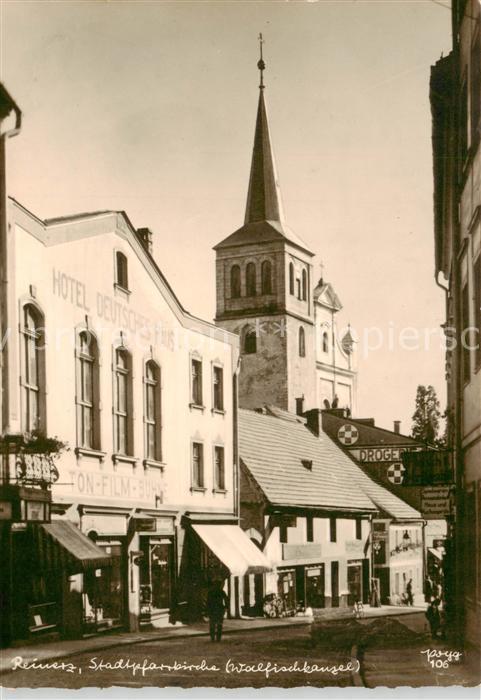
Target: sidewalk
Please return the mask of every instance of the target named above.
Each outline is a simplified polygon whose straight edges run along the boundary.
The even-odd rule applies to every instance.
[[[28,661],[35,659],[42,661],[57,659],[83,653],[145,642],[167,640],[171,638],[201,636],[208,636],[208,623],[198,623],[191,625],[183,625],[169,626],[136,633],[130,632],[116,632],[83,639],[52,641],[44,643],[0,649],[0,675],[11,671],[11,660],[17,655]],[[229,633],[244,632],[250,630],[277,629],[314,623],[321,623],[325,620],[342,619],[353,619],[352,609],[326,609],[314,619],[310,617],[293,617],[277,619],[261,618],[225,619],[224,632]],[[387,606],[372,608],[365,606],[364,611],[365,618],[419,614],[424,612],[424,608]]]

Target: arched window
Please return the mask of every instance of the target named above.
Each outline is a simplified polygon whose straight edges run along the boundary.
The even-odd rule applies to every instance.
[[[256,268],[255,263],[251,262],[246,265],[246,296],[256,296]]]
[[[256,353],[257,349],[257,338],[255,329],[251,328],[246,331],[244,338],[244,354],[252,354]]]
[[[301,357],[305,357],[306,352],[305,347],[305,332],[303,327],[301,326],[299,329],[298,341],[299,347],[299,356]]]
[[[231,290],[231,298],[239,298],[241,295],[241,273],[239,265],[233,265],[230,272]]]
[[[272,266],[270,261],[266,260],[262,262],[261,273],[261,292],[264,296],[264,294],[272,294]]]
[[[289,293],[293,296],[295,292],[294,289],[294,266],[292,262],[289,265]]]
[[[160,367],[153,361],[151,360],[145,363],[144,374],[144,425],[145,455],[146,459],[161,461],[162,457],[161,448],[161,396]]]
[[[131,355],[123,348],[118,348],[115,352],[114,381],[114,447],[115,453],[126,455],[133,455],[133,415],[132,392],[132,366]]]
[[[324,353],[328,353],[329,349],[329,339],[328,334],[325,330],[322,335],[322,350]]]
[[[128,263],[127,258],[122,252],[118,251],[116,253],[116,284],[126,290],[128,290]]]
[[[78,337],[77,356],[77,441],[79,447],[94,449],[100,449],[100,422],[99,399],[99,373],[98,346],[96,340],[88,330],[81,332]]]
[[[307,272],[304,268],[302,271],[302,300],[306,301],[307,297]]]
[[[45,431],[45,353],[44,330],[44,317],[35,306],[29,304],[24,307],[22,332],[23,340],[23,355],[21,383],[22,387],[22,427],[24,431],[29,432],[36,430]]]

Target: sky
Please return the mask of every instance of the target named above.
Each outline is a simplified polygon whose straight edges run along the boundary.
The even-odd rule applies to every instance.
[[[22,133],[9,142],[8,193],[41,218],[105,209],[125,210],[135,227],[150,227],[154,233],[154,256],[182,303],[192,313],[212,321],[215,314],[215,257],[212,247],[243,224],[258,95],[258,33],[264,33],[266,99],[286,222],[316,254],[315,277],[322,260],[324,279],[332,283],[343,304],[338,325],[350,323],[358,340],[358,417],[374,416],[377,424],[390,428],[394,419],[402,420],[402,432],[409,433],[417,384],[433,384],[444,403],[444,353],[439,326],[444,320],[444,293],[434,282],[431,128],[429,100],[430,65],[450,51],[450,14],[446,3],[429,0],[321,0],[317,2],[225,2],[97,1],[32,2],[0,0],[0,78],[25,113]]]

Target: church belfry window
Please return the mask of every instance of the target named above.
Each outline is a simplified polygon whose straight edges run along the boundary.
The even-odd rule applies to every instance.
[[[299,329],[298,341],[299,345],[299,356],[301,357],[305,357],[306,353],[305,344],[305,332],[303,327],[301,326]]]
[[[292,262],[289,265],[289,293],[293,296],[295,292],[294,287],[294,266]]]
[[[262,262],[261,273],[261,292],[263,295],[268,294],[272,294],[272,266],[270,261],[266,260]]]
[[[302,299],[304,302],[307,298],[307,273],[305,269],[303,269],[302,272]]]
[[[116,253],[116,263],[115,280],[117,285],[123,289],[128,290],[128,263],[127,258],[122,252],[118,251]]]
[[[256,296],[256,268],[255,263],[251,262],[246,265],[246,296]]]
[[[329,341],[328,334],[325,330],[322,335],[322,350],[324,353],[328,353],[329,347]]]
[[[239,298],[241,295],[241,271],[239,265],[232,265],[230,273],[231,298]]]

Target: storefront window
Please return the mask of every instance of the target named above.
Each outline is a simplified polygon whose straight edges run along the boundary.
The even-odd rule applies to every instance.
[[[140,544],[140,549],[143,553],[140,568],[140,582],[141,602],[142,606],[149,606],[153,609],[162,610],[169,609],[171,605],[172,582],[173,572],[173,544],[171,540],[153,540],[147,537],[142,537]]]

